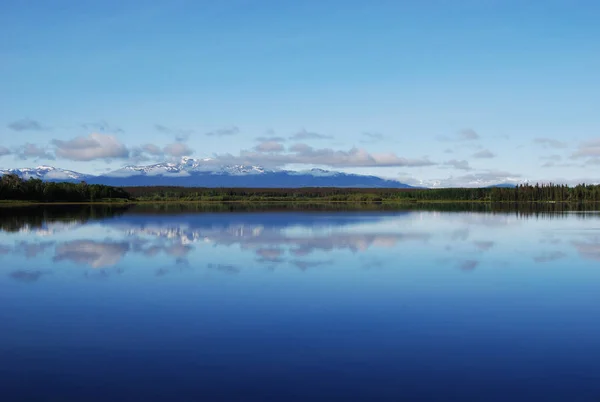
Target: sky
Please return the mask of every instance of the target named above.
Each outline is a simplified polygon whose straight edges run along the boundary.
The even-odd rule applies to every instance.
[[[174,161],[184,156],[211,158],[214,164],[243,163],[298,170],[315,167],[379,176],[427,186],[471,186],[501,182],[546,181],[569,183],[600,182],[596,169],[600,164],[600,23],[600,4],[596,1],[514,1],[510,0],[402,1],[307,0],[303,1],[184,0],[156,1],[124,0],[89,1],[2,0],[0,7],[0,168],[50,165],[85,173],[99,174],[125,166]]]

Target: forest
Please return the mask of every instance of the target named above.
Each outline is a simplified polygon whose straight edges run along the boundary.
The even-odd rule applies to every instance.
[[[142,201],[196,201],[219,202],[259,202],[263,201],[278,202],[337,202],[370,203],[425,202],[491,202],[514,203],[541,202],[600,202],[600,185],[587,185],[581,184],[574,187],[551,184],[537,184],[533,185],[520,185],[513,188],[496,187],[492,188],[452,188],[430,189],[393,189],[371,188],[305,188],[289,189],[215,188],[153,187],[128,187],[124,188],[133,198]]]
[[[130,195],[123,189],[119,188],[101,185],[89,185],[84,182],[79,183],[55,182],[46,182],[39,179],[32,178],[28,180],[24,180],[15,175],[10,174],[0,177],[0,200],[42,202],[92,202],[115,201],[122,201],[130,199]]]
[[[354,188],[206,188],[150,186],[146,187],[115,187],[85,183],[47,182],[37,179],[24,180],[15,175],[5,175],[0,178],[0,200],[10,201],[57,202],[202,202],[225,203],[229,202],[250,203],[275,202],[299,204],[328,202],[332,203],[385,204],[404,203],[445,202],[538,203],[542,202],[559,203],[577,203],[600,202],[600,185],[588,185],[582,184],[572,187],[564,185],[549,184],[521,185],[515,187],[416,189]]]

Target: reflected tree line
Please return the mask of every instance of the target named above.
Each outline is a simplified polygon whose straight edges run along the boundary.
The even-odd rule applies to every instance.
[[[273,212],[284,211],[313,212],[374,211],[400,211],[458,212],[467,212],[501,214],[513,214],[522,218],[562,218],[574,212],[594,212],[594,204],[574,203],[460,203],[421,203],[396,205],[344,204],[295,204],[291,203],[249,204],[210,204],[194,203],[120,204],[70,205],[65,204],[55,205],[32,205],[0,207],[0,231],[14,232],[27,228],[41,228],[50,223],[83,223],[116,217],[126,214],[138,214],[142,215],[163,214],[216,213]],[[581,219],[588,217],[592,214],[580,214]]]
[[[112,218],[123,214],[129,209],[128,205],[122,206],[100,205],[74,206],[76,205],[58,205],[48,206],[38,205],[36,206],[8,207],[0,207],[0,231],[13,232],[17,232],[26,228],[43,228],[45,225],[53,223],[76,223],[80,224],[96,220]]]

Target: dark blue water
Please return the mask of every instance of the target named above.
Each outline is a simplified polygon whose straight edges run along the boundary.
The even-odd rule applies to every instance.
[[[594,214],[530,217],[507,214],[420,212],[281,212],[277,213],[126,214],[87,220],[65,219],[5,225],[0,236],[0,397],[4,401],[564,401],[600,401],[600,216]]]

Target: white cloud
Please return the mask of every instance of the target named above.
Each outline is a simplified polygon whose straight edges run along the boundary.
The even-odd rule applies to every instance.
[[[157,145],[151,144],[146,144],[141,147],[141,149],[142,151],[147,153],[151,155],[161,155],[163,154],[163,150],[159,147]]]
[[[562,142],[555,139],[544,137],[536,137],[533,142],[538,145],[542,146],[545,148],[561,149],[569,147],[567,143]]]
[[[190,147],[183,143],[177,142],[178,143],[173,143],[166,146],[163,149],[164,154],[171,157],[176,157],[187,156],[192,155],[193,151]]]
[[[20,132],[23,131],[38,131],[49,130],[49,127],[46,127],[39,122],[33,119],[25,118],[26,119],[21,119],[11,123],[6,126],[12,130]]]
[[[454,136],[446,136],[444,135],[436,137],[438,141],[475,141],[480,139],[480,135],[476,131],[472,129],[463,129],[455,134]]]
[[[7,148],[3,146],[0,146],[0,157],[11,154],[11,151]]]
[[[16,153],[19,158],[24,160],[27,159],[46,159],[51,160],[55,159],[53,155],[46,150],[46,149],[34,144],[28,143],[22,146],[17,149]]]
[[[175,142],[161,147],[155,144],[145,144],[140,147],[135,147],[131,149],[130,155],[131,159],[137,162],[146,162],[148,161],[163,162],[167,159],[177,159],[183,156],[189,156],[193,154],[194,150],[184,143],[180,142]]]
[[[475,154],[471,155],[476,158],[480,158],[485,159],[494,158],[496,155],[489,150],[485,149],[473,153]]]
[[[299,140],[318,139],[316,140],[323,139],[333,139],[334,137],[330,135],[323,134],[312,132],[308,132],[308,131],[304,129],[291,136],[290,139],[295,140]]]
[[[265,141],[257,145],[254,149],[259,152],[266,152],[264,153],[273,152],[280,152],[284,151],[284,147],[281,143],[274,141]]]
[[[563,160],[561,156],[557,154],[554,154],[552,155],[540,157],[541,160],[544,160],[556,162]]]
[[[265,153],[252,150],[241,151],[239,156],[227,154],[216,156],[215,163],[256,164],[268,166],[281,166],[295,164],[304,165],[318,165],[336,167],[415,167],[436,165],[427,158],[408,158],[400,157],[392,153],[370,153],[363,149],[353,148],[347,151],[335,150],[328,148],[316,149],[306,144],[298,143],[290,147],[288,153]]]
[[[444,165],[450,166],[456,169],[463,170],[469,170],[473,169],[469,166],[469,162],[465,160],[458,160],[454,159],[445,162]]]
[[[459,187],[466,187],[470,188],[475,187],[484,187],[501,184],[518,184],[528,182],[519,174],[515,174],[510,172],[494,170],[487,170],[485,171],[475,172],[460,176],[451,176],[446,178],[422,180],[418,180],[414,179],[410,180],[402,179],[408,184],[412,185],[436,188]]]
[[[362,135],[362,139],[359,141],[364,144],[373,144],[378,143],[387,139],[388,138],[384,135],[380,133],[374,132],[363,132]]]
[[[124,132],[124,130],[118,126],[114,126],[110,124],[105,121],[99,121],[97,122],[90,122],[81,124],[81,127],[86,130],[106,133],[119,134]]]
[[[464,140],[470,141],[471,140],[476,140],[480,138],[479,134],[475,131],[472,129],[462,129],[458,134],[459,139]]]
[[[600,139],[595,139],[587,141],[580,144],[577,150],[572,154],[572,158],[600,157]]]
[[[190,129],[168,127],[161,124],[154,124],[154,128],[161,133],[174,136],[177,142],[184,142],[188,140],[191,135],[194,131]]]
[[[382,140],[386,137],[383,134],[374,132],[364,132],[363,131],[362,136],[369,138],[367,139],[376,140]]]
[[[125,158],[129,156],[129,152],[127,148],[112,135],[93,133],[85,137],[78,137],[68,141],[56,140],[52,141],[56,148],[55,154],[59,157],[76,161],[89,161],[97,159],[102,159]]]
[[[268,142],[272,141],[277,142],[285,142],[286,140],[286,138],[279,136],[261,136],[254,139],[259,142]]]
[[[574,167],[578,165],[575,163],[559,163],[563,160],[562,156],[558,155],[554,154],[556,155],[552,155],[541,157],[540,160],[545,161],[547,161],[540,166],[545,168],[552,167],[562,167],[560,168],[569,167]],[[586,162],[587,163],[592,162],[594,161],[593,159]]]
[[[206,136],[213,136],[217,137],[232,136],[237,134],[240,132],[239,128],[235,126],[230,126],[232,127],[228,127],[222,128],[205,133]]]

